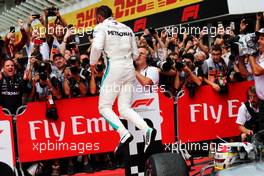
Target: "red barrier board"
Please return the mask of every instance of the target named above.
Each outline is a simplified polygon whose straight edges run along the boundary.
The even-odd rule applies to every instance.
[[[101,117],[98,111],[98,96],[92,97],[60,100],[56,102],[59,118],[57,121],[48,120],[45,116],[46,109],[45,106],[45,102],[40,102],[28,103],[26,111],[17,117],[17,125],[20,161],[25,162],[43,160],[66,157],[88,154],[108,152],[113,151],[119,141],[119,134],[113,130],[103,117]],[[162,136],[164,139],[164,143],[173,142],[174,138],[174,127],[173,100],[168,100],[164,95],[160,95],[161,103],[160,101],[161,106],[164,110],[161,109],[163,120],[161,126]],[[143,108],[148,109],[148,106],[153,106],[153,102],[158,100],[145,101],[147,97],[140,97],[131,104],[137,108]],[[154,107],[154,109],[159,109],[159,107]]]
[[[229,137],[238,136],[240,132],[239,132],[237,124],[235,123],[239,107],[246,99],[246,92],[249,87],[254,84],[251,82],[243,82],[241,83],[234,83],[229,85],[228,90],[228,94],[219,94],[214,91],[210,86],[205,86],[199,87],[195,93],[195,96],[191,98],[188,94],[188,90],[185,90],[185,95],[178,100],[178,137],[181,142],[193,142],[209,140],[219,138],[217,137],[224,138]]]
[[[14,140],[12,116],[5,115],[2,110],[2,107],[0,107],[0,147],[0,162],[2,162],[6,164],[13,170],[15,166],[15,155],[14,144]]]

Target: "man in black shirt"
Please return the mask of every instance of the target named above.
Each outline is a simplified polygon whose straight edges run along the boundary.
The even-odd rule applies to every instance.
[[[15,73],[15,64],[13,60],[9,59],[4,61],[3,68],[3,73],[0,74],[0,104],[3,108],[7,108],[12,114],[15,114],[18,107],[22,105],[22,96],[25,91],[27,82],[26,81],[28,77],[26,72],[23,78]]]

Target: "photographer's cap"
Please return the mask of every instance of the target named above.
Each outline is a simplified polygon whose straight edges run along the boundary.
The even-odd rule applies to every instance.
[[[62,57],[64,56],[60,53],[57,53],[53,55],[53,60],[54,60],[58,57]]]
[[[262,28],[258,31],[254,33],[258,36],[261,35],[264,35],[264,28]]]

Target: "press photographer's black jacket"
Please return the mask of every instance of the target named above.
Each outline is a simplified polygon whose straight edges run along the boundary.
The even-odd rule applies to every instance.
[[[16,114],[15,113],[18,107],[22,105],[22,96],[26,89],[27,82],[23,80],[23,77],[16,74],[15,74],[13,78],[13,79],[4,75],[2,75],[2,79],[0,81],[0,105],[4,108],[5,108],[9,109],[12,114]]]
[[[255,133],[259,131],[264,130],[264,117],[262,116],[263,110],[264,112],[263,105],[264,107],[264,102],[262,101],[261,100],[259,106],[260,112],[255,112],[250,106],[249,102],[248,101],[244,103],[248,111],[251,116],[251,119],[245,123],[245,127],[248,129],[255,131],[253,132]]]

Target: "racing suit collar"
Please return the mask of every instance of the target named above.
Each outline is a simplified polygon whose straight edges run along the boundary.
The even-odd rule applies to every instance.
[[[105,20],[114,20],[114,18],[113,17],[109,17]]]

